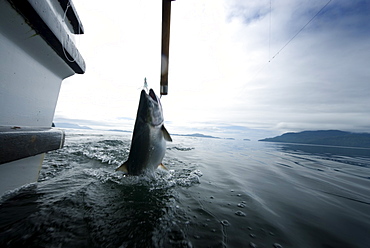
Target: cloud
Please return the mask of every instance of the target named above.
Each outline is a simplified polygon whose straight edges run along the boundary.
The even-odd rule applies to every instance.
[[[256,58],[256,62],[261,64],[262,69],[246,80],[241,95],[241,103],[234,108],[234,112],[239,112],[241,122],[250,123],[248,119],[272,125],[279,129],[291,128],[300,130],[308,128],[320,128],[323,124],[331,128],[335,127],[355,130],[365,127],[369,128],[369,120],[364,116],[369,115],[369,110],[365,106],[370,103],[367,93],[370,89],[368,79],[370,75],[367,69],[370,47],[368,27],[370,18],[365,13],[367,7],[362,9],[364,2],[350,6],[347,1],[343,1],[330,3],[330,8],[321,14],[286,46],[270,63],[257,58],[253,54],[259,54],[266,57],[269,48],[268,44],[269,35],[253,35],[254,30],[268,30],[268,22],[269,16],[265,15],[261,18],[253,18],[254,22],[248,21],[252,15],[247,16],[241,9],[261,7],[256,13],[264,12],[269,1],[261,2],[256,5],[230,1],[232,5],[244,15],[237,15],[232,11],[234,23],[240,18],[238,29],[239,38],[244,45],[242,52],[245,57]],[[282,2],[273,5],[271,35],[271,51],[278,51],[299,31],[322,6],[323,2],[317,1],[311,6],[312,2],[297,2],[286,4]],[[271,52],[270,57],[276,53]]]
[[[255,128],[275,129],[280,131],[298,131],[306,129],[336,129],[370,131],[370,97],[369,67],[370,47],[370,5],[365,0],[355,1],[338,0],[330,2],[321,12],[317,13],[328,2],[319,0],[309,1],[253,1],[223,0],[204,1],[189,0],[172,2],[172,11],[169,72],[169,95],[162,98],[165,120],[180,126],[192,123],[218,123]],[[145,77],[158,94],[160,73],[160,2],[147,0],[107,5],[93,2],[76,1],[75,5],[87,32],[80,39],[80,49],[87,63],[86,75],[72,77],[63,82],[56,115],[76,119],[97,120],[104,123],[122,125],[118,117],[135,118],[141,88]],[[126,13],[118,14],[121,10]]]
[[[225,6],[227,14],[226,19],[227,17],[227,21],[231,22],[234,18],[238,18],[242,19],[243,23],[247,24],[248,25],[252,23],[253,22],[259,21],[264,18],[270,14],[270,1],[263,0],[261,1],[225,1]]]

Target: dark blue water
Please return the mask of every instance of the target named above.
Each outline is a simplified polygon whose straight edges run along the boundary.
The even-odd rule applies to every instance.
[[[276,247],[370,247],[370,149],[341,148],[199,138],[173,136],[174,142],[168,143],[164,163],[170,171],[157,171],[154,178],[145,176],[127,177],[114,171],[128,156],[131,134],[109,132],[76,131],[68,130],[65,148],[47,154],[38,183],[8,193],[0,200],[0,247]]]

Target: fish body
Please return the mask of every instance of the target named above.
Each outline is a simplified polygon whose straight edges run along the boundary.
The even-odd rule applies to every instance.
[[[152,171],[159,166],[163,166],[162,162],[166,149],[166,141],[172,141],[171,137],[164,126],[164,121],[161,103],[158,97],[151,88],[148,95],[144,89],[141,92],[139,104],[132,138],[129,156],[126,162],[116,169],[118,171],[122,171],[130,175],[138,175],[142,174],[146,171]]]

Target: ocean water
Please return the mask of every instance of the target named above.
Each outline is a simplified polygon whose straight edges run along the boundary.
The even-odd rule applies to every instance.
[[[127,133],[94,131],[67,130],[65,148],[46,154],[39,182],[10,192],[2,197],[0,203],[0,247],[237,247],[268,247],[272,248],[287,247],[321,247],[325,248],[370,247],[370,149],[343,148],[246,141],[173,136],[174,142],[168,143],[164,163],[170,171],[157,170],[154,177],[143,176],[127,177],[113,170],[128,158],[131,134]]]

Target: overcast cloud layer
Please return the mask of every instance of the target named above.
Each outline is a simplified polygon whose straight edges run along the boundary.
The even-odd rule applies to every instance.
[[[195,126],[205,123],[208,128],[230,125],[273,130],[278,133],[314,129],[337,129],[361,132],[370,132],[370,14],[370,1],[332,0],[314,19],[310,21],[327,2],[319,0],[301,1],[271,1],[205,0],[179,0],[172,2],[169,85],[169,95],[162,97],[165,118],[173,126]],[[75,5],[85,28],[85,34],[77,40],[78,46],[87,63],[86,75],[71,77],[63,82],[55,118],[83,119],[118,126],[123,125],[123,117],[135,118],[140,91],[145,76],[150,86],[159,94],[160,63],[161,1],[145,0],[130,2],[104,1],[75,1]]]

